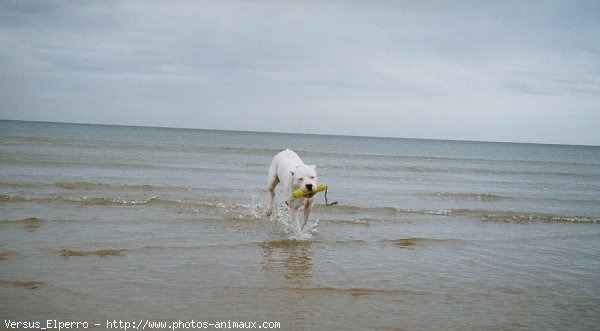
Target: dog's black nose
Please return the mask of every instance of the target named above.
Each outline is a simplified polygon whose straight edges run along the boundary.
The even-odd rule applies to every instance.
[[[312,191],[313,185],[311,184],[307,184],[305,185],[307,189],[307,190]]]

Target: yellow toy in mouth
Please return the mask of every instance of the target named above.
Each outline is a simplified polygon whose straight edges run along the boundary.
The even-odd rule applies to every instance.
[[[299,189],[292,192],[292,197],[294,198],[298,198],[306,196],[310,196],[315,194],[319,192],[327,190],[327,185],[319,183],[315,192],[309,191],[311,192],[304,192],[303,190]]]

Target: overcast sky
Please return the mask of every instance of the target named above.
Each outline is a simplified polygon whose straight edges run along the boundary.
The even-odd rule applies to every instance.
[[[0,118],[30,120],[218,129],[446,139],[584,144],[600,145],[600,1],[163,1],[1,1],[0,6]]]

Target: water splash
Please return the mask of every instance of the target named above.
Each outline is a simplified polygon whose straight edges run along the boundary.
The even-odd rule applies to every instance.
[[[308,240],[312,239],[313,235],[319,234],[318,227],[319,219],[313,217],[309,217],[306,226],[302,230],[298,229],[298,225],[292,224],[291,216],[289,210],[286,205],[282,205],[275,209],[273,214],[270,219],[277,222],[282,225],[285,232],[288,237],[288,239],[301,241]]]

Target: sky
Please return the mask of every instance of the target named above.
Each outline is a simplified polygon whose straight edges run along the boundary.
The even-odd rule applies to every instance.
[[[0,119],[258,131],[438,139],[600,145],[600,1],[334,1],[37,1],[0,0]]]

